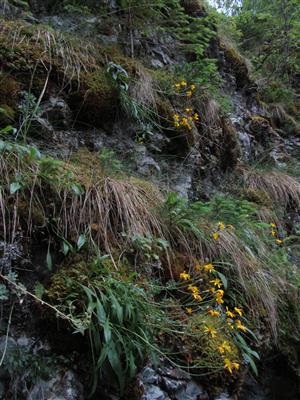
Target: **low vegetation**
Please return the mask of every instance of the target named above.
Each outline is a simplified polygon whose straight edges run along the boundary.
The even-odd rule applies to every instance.
[[[257,69],[278,74],[271,66],[275,49],[268,45],[267,60],[254,51],[249,36],[255,26],[242,26],[253,11],[246,1],[246,11],[234,7],[232,15],[218,15],[203,1],[158,0],[145,9],[146,2],[119,1],[116,10],[106,15],[108,5],[80,1],[48,2],[47,10],[59,9],[70,18],[101,13],[104,22],[118,21],[125,43],[131,44],[127,50],[115,45],[100,45],[39,24],[0,20],[0,53],[4,60],[0,73],[0,234],[5,261],[11,247],[21,244],[26,256],[34,252],[34,244],[39,240],[45,261],[27,286],[26,269],[17,269],[12,258],[1,269],[0,300],[13,309],[21,306],[24,298],[29,298],[37,315],[57,333],[57,320],[64,340],[74,338],[84,345],[78,356],[88,370],[87,388],[91,396],[96,396],[101,381],[118,388],[122,396],[132,396],[130,384],[147,361],[158,363],[162,358],[205,383],[222,386],[231,384],[249,370],[255,375],[259,374],[260,355],[275,348],[287,357],[289,365],[296,371],[300,328],[298,295],[300,280],[295,257],[300,238],[300,229],[293,219],[300,209],[300,185],[297,178],[264,161],[244,163],[238,129],[231,115],[235,105],[226,91],[228,73],[238,96],[253,91],[251,99],[261,112],[244,118],[250,126],[257,122],[260,132],[249,139],[263,153],[269,151],[265,142],[281,140],[280,129],[286,129],[286,134],[297,131],[298,105],[293,86],[296,70],[284,66],[285,77],[277,86],[270,81],[255,85],[252,79],[260,79],[235,42],[243,36],[246,40],[241,47]],[[71,136],[80,128],[86,134],[101,128],[113,136],[116,122],[128,127],[129,147],[144,151],[154,135],[166,139],[162,149],[154,148],[154,154],[166,160],[194,158],[194,199],[189,199],[167,189],[158,176],[146,178],[137,175],[112,149],[102,146],[100,151],[91,151],[81,144],[64,159],[55,158],[35,139],[32,123],[40,117],[43,100],[51,98],[51,89],[65,98],[72,114]],[[172,43],[171,60],[169,67],[149,69],[135,54],[144,50],[150,20],[156,27],[154,34],[164,33]],[[40,358],[26,354],[16,368],[14,356],[3,364],[9,372],[33,363],[32,374],[28,373],[28,382],[50,376],[56,365],[51,358],[45,358],[42,373],[34,370]],[[175,63],[174,52],[182,54],[184,62]],[[259,52],[264,46],[265,33],[259,40]],[[139,34],[140,46],[134,40],[137,29]],[[211,55],[218,48],[219,61]],[[292,46],[293,63],[297,57]],[[226,37],[226,20],[230,25]]]

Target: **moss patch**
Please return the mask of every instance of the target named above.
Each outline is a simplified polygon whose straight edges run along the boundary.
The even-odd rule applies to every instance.
[[[245,59],[241,55],[234,47],[226,43],[219,39],[219,44],[220,48],[224,51],[225,59],[229,66],[230,70],[232,70],[236,78],[236,81],[238,88],[242,88],[246,86],[250,83],[249,73],[249,69]]]

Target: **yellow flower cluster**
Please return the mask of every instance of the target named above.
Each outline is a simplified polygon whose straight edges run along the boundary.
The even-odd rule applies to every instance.
[[[212,234],[212,238],[215,240],[218,240],[220,236],[220,232],[225,230],[226,229],[234,230],[234,229],[233,225],[225,225],[224,222],[220,221],[217,225],[217,231]]]
[[[240,364],[236,362],[229,360],[231,359],[225,358],[224,361],[224,368],[227,369],[230,374],[231,374],[235,371],[233,370],[238,370],[240,366]]]
[[[192,130],[193,124],[193,122],[198,122],[199,120],[199,114],[197,113],[192,113],[192,110],[193,109],[187,108],[186,111],[187,114],[183,114],[181,117],[179,114],[174,114],[173,117],[173,124],[175,128],[183,127],[189,129],[187,130]],[[186,115],[189,114],[191,113],[193,114],[190,115]],[[188,113],[187,112],[188,109]]]
[[[238,307],[234,307],[234,311],[230,311],[228,307],[226,305],[226,309],[225,314],[227,318],[227,323],[229,328],[233,330],[235,328],[243,332],[247,332],[247,328],[242,324],[241,320],[237,319],[234,321],[232,320],[238,316],[242,317],[243,313],[242,309]],[[224,303],[223,298],[224,291],[222,290],[214,291],[215,294],[216,292],[216,302],[219,308],[219,306]],[[219,317],[222,315],[221,311],[209,308],[208,313],[213,317]]]
[[[217,278],[210,281],[210,283],[211,283],[215,286],[219,288],[223,287],[222,286],[222,283],[220,279]]]
[[[220,290],[218,290],[215,292],[216,296],[216,300],[215,298],[216,303],[220,305],[224,303],[223,297],[224,295],[224,290],[218,289]]]
[[[194,300],[198,302],[202,302],[203,301],[203,297],[201,296],[199,288],[195,285],[189,284],[187,288]],[[210,263],[205,264],[202,266],[197,262],[194,267],[194,271],[199,272],[203,271],[210,274],[215,272],[214,264]],[[223,295],[224,291],[220,290],[215,290],[215,288],[213,287],[214,290],[209,290],[211,293],[216,295],[216,299],[220,301],[221,304],[221,299]],[[181,280],[186,281],[188,281],[192,279],[191,274],[186,272],[187,271],[183,271],[179,276]],[[216,278],[210,281],[212,283],[219,289],[222,285],[221,280]]]
[[[203,299],[198,288],[198,287],[191,285],[188,286],[188,291],[190,291],[192,296],[196,301],[201,302]]]
[[[187,281],[185,280],[190,280],[191,278],[190,274],[189,274],[184,271],[184,273],[183,271],[180,275],[180,279],[184,280]]]
[[[232,375],[234,371],[239,369],[240,365],[238,362],[230,360],[229,356],[230,358],[231,354],[232,356],[233,350],[231,346],[227,340],[222,340],[222,341],[216,344],[216,350],[220,353],[223,358],[224,365],[224,369],[228,371]],[[207,325],[205,325],[203,331],[204,333],[208,335],[213,339],[217,338],[217,333],[218,335],[217,329],[211,326]]]
[[[240,365],[236,360],[237,355],[236,351],[228,341],[224,338],[224,331],[229,335],[235,334],[234,331],[247,332],[247,327],[243,324],[242,319],[244,313],[241,307],[237,306],[230,308],[224,304],[224,299],[225,289],[224,291],[222,280],[217,277],[217,272],[213,263],[202,264],[195,260],[194,269],[188,273],[185,271],[180,274],[180,278],[184,281],[188,281],[186,289],[190,294],[194,301],[199,303],[208,299],[207,295],[211,296],[214,305],[207,308],[207,310],[210,320],[206,320],[201,329],[205,336],[206,335],[213,345],[216,353],[220,354],[224,369],[231,374],[239,370]],[[204,288],[201,294],[198,287],[192,282],[195,276],[198,282],[203,282]],[[230,226],[226,226],[223,222],[218,222],[218,232],[230,228]],[[185,309],[186,314],[191,315],[194,309],[190,306]],[[215,325],[212,318],[219,318]],[[214,276],[209,279],[212,273]],[[209,284],[208,288],[205,284]]]
[[[277,224],[272,223],[270,224],[271,230],[271,236],[274,238],[276,238],[275,243],[278,245],[282,245],[284,243],[283,240],[278,237],[278,229],[276,225]]]
[[[192,83],[189,86],[188,83],[184,80],[180,81],[182,82],[175,83],[174,88],[180,91],[185,91],[185,93],[186,97],[191,98],[196,88],[196,85]]]
[[[225,340],[218,346],[218,350],[221,354],[230,353],[232,352],[232,349],[229,343]]]
[[[214,309],[209,309],[208,312],[211,316],[215,317],[219,317],[221,314],[221,312],[220,311],[212,310]]]
[[[213,338],[215,338],[217,335],[217,330],[214,328],[210,326],[205,326],[204,329],[204,333],[208,334],[209,335]]]

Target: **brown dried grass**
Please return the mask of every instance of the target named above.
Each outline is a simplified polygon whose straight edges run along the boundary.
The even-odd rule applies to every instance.
[[[300,205],[300,185],[297,180],[289,175],[276,171],[260,171],[253,168],[248,168],[244,167],[240,169],[244,185],[251,190],[259,190],[265,193],[271,200],[273,204],[284,208],[285,210],[290,204],[299,209]]]
[[[156,105],[156,99],[155,95],[156,91],[155,89],[154,80],[151,74],[142,66],[137,64],[135,72],[135,79],[133,83],[129,88],[129,94],[132,99],[138,103],[140,107],[154,109]]]
[[[0,43],[3,48],[7,48],[11,50],[11,55],[16,50],[19,59],[26,59],[29,68],[34,63],[40,63],[48,70],[54,67],[62,72],[69,81],[74,79],[79,81],[81,72],[85,71],[93,70],[97,67],[98,57],[96,50],[94,46],[85,42],[79,38],[74,38],[57,31],[53,31],[47,27],[33,26],[23,22],[9,21],[0,21]]]
[[[155,190],[149,192],[141,185],[134,183],[127,179],[119,180],[106,177],[98,185],[90,186],[80,197],[74,194],[70,196],[70,192],[66,190],[62,193],[61,200],[60,220],[59,229],[62,230],[65,237],[79,236],[83,232],[89,231],[95,242],[99,245],[104,246],[105,250],[109,252],[112,247],[122,247],[127,240],[128,236],[136,235],[145,236],[151,235],[155,237],[164,237],[161,221],[154,211],[153,211],[160,199],[160,195],[154,196]]]

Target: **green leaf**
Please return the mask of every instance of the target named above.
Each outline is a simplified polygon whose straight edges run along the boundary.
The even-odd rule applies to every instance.
[[[111,366],[118,379],[119,384],[120,388],[122,394],[123,393],[124,387],[124,375],[122,366],[116,346],[114,342],[111,342],[111,344],[108,353],[108,359]]]
[[[109,350],[110,348],[110,344],[108,343],[106,343],[103,347],[100,353],[99,357],[97,361],[97,369],[101,369],[108,355]]]
[[[10,184],[10,194],[14,194],[23,186],[18,182],[14,182]]]
[[[34,288],[34,290],[35,296],[39,298],[40,299],[42,299],[45,289],[44,285],[42,283],[38,282],[37,282]]]
[[[98,320],[102,326],[103,325],[104,325],[107,318],[105,310],[102,304],[98,298],[97,300],[97,314]]]
[[[84,191],[82,187],[78,184],[73,184],[71,187],[72,191],[78,196],[80,196]]]
[[[66,256],[72,248],[72,246],[68,242],[64,240],[63,243],[63,248],[62,250],[64,255]]]
[[[12,127],[14,126],[9,125],[4,128],[0,129],[0,134],[11,134],[9,133],[15,134],[17,132],[16,128]]]
[[[52,270],[53,265],[52,258],[50,251],[50,248],[49,246],[46,258],[46,264],[49,271],[53,271]]]
[[[217,274],[221,280],[225,290],[227,290],[228,286],[228,282],[226,277],[225,276],[225,275],[218,271],[217,272],[216,270]]]
[[[251,356],[248,356],[250,355],[244,353],[243,355],[246,362],[249,363],[250,366],[256,376],[258,376],[258,371],[255,363]]]
[[[32,159],[41,159],[42,156],[40,152],[36,147],[32,146],[30,146],[29,149],[29,157]]]
[[[131,350],[128,355],[128,359],[127,362],[129,369],[129,376],[131,379],[135,377],[137,369],[137,366],[136,366],[134,354],[133,354]]]
[[[109,319],[107,318],[103,326],[104,338],[106,343],[109,343],[111,340],[112,335],[110,325]]]
[[[123,309],[120,305],[118,301],[115,296],[111,293],[110,296],[112,309],[116,312],[114,313],[117,317],[119,324],[123,325]]]
[[[77,248],[79,252],[80,250],[84,245],[85,244],[87,239],[86,238],[85,234],[81,234],[78,239],[77,244]]]

